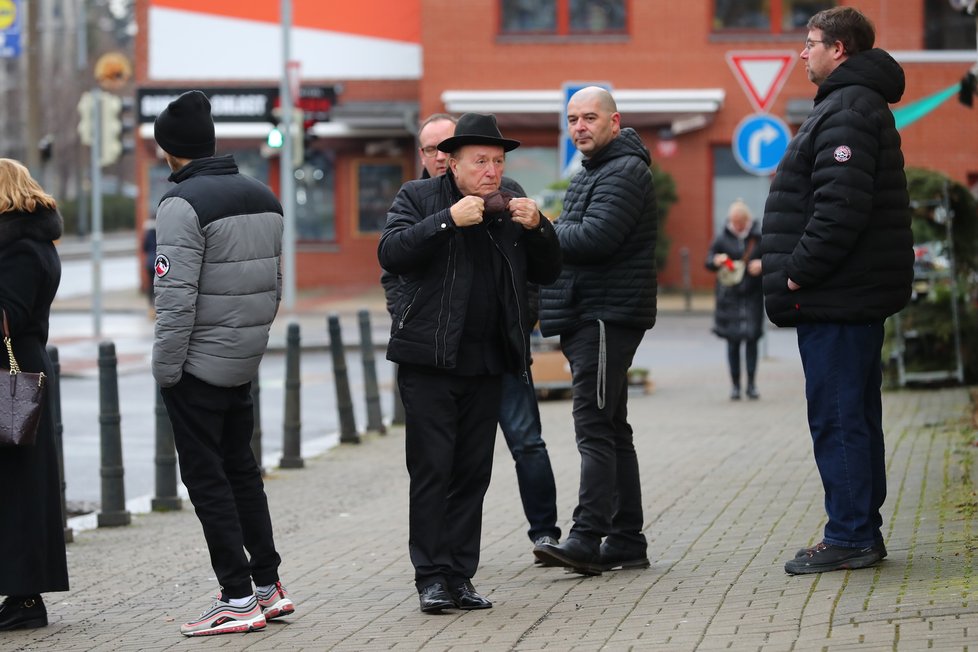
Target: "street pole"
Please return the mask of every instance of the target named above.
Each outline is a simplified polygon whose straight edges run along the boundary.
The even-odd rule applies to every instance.
[[[77,235],[86,235],[88,231],[88,211],[89,205],[85,198],[85,178],[83,158],[83,148],[79,147],[77,151],[78,193],[78,215],[76,229]],[[78,0],[77,65],[77,71],[80,77],[88,67],[87,15],[86,0]]]
[[[39,149],[41,114],[42,110],[40,88],[41,72],[40,67],[41,51],[40,34],[38,26],[39,3],[30,3],[24,2],[20,6],[27,9],[27,17],[26,24],[28,41],[27,49],[26,97],[27,105],[25,130],[26,134],[25,153],[24,163],[34,177],[43,183]]]
[[[283,208],[284,230],[282,256],[283,300],[285,312],[290,315],[294,310],[296,281],[295,212],[295,202],[293,156],[293,139],[294,101],[291,90],[290,78],[292,4],[291,0],[281,0],[282,58],[282,76],[280,82],[280,106],[283,136],[283,142],[280,155],[280,195]]]
[[[92,254],[91,258],[92,266],[92,309],[94,337],[101,338],[102,303],[101,263],[102,259],[101,251],[102,245],[102,187],[101,164],[101,143],[102,139],[101,108],[102,99],[100,90],[97,85],[91,92],[92,102],[92,142],[90,150],[91,172],[91,208],[92,227],[91,240]]]

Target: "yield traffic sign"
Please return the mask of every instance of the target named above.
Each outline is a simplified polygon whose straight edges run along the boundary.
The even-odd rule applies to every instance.
[[[797,55],[790,51],[731,51],[726,54],[726,59],[734,74],[752,104],[758,112],[766,113],[777,97],[795,62]]]

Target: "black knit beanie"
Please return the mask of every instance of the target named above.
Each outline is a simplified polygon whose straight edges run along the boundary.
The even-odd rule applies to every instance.
[[[210,102],[204,93],[198,90],[193,90],[184,93],[168,104],[156,119],[154,127],[155,140],[164,151],[175,157],[190,159],[196,159],[214,156],[216,147],[214,123],[211,114]]]

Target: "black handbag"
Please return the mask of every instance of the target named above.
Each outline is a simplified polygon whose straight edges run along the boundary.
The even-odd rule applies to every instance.
[[[14,356],[7,317],[5,311],[0,311],[2,315],[2,325],[3,339],[9,359],[9,370],[6,374],[0,371],[0,446],[33,446],[35,442],[45,395],[46,375],[42,372],[34,373],[21,371]]]

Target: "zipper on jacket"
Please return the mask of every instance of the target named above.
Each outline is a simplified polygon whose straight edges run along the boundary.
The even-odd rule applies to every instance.
[[[398,330],[403,329],[407,318],[410,312],[417,297],[421,290],[420,286],[415,292],[413,297],[408,305],[405,309],[398,322]]]
[[[520,331],[521,363],[521,375],[524,382],[528,384],[528,372],[526,343],[528,339],[528,334],[524,332],[524,328],[521,307],[518,300],[519,294],[515,282],[515,273],[511,262],[497,242],[492,233],[487,230],[487,233],[494,246],[499,252],[509,268],[510,274],[510,278],[516,302],[518,321],[518,326]]]

